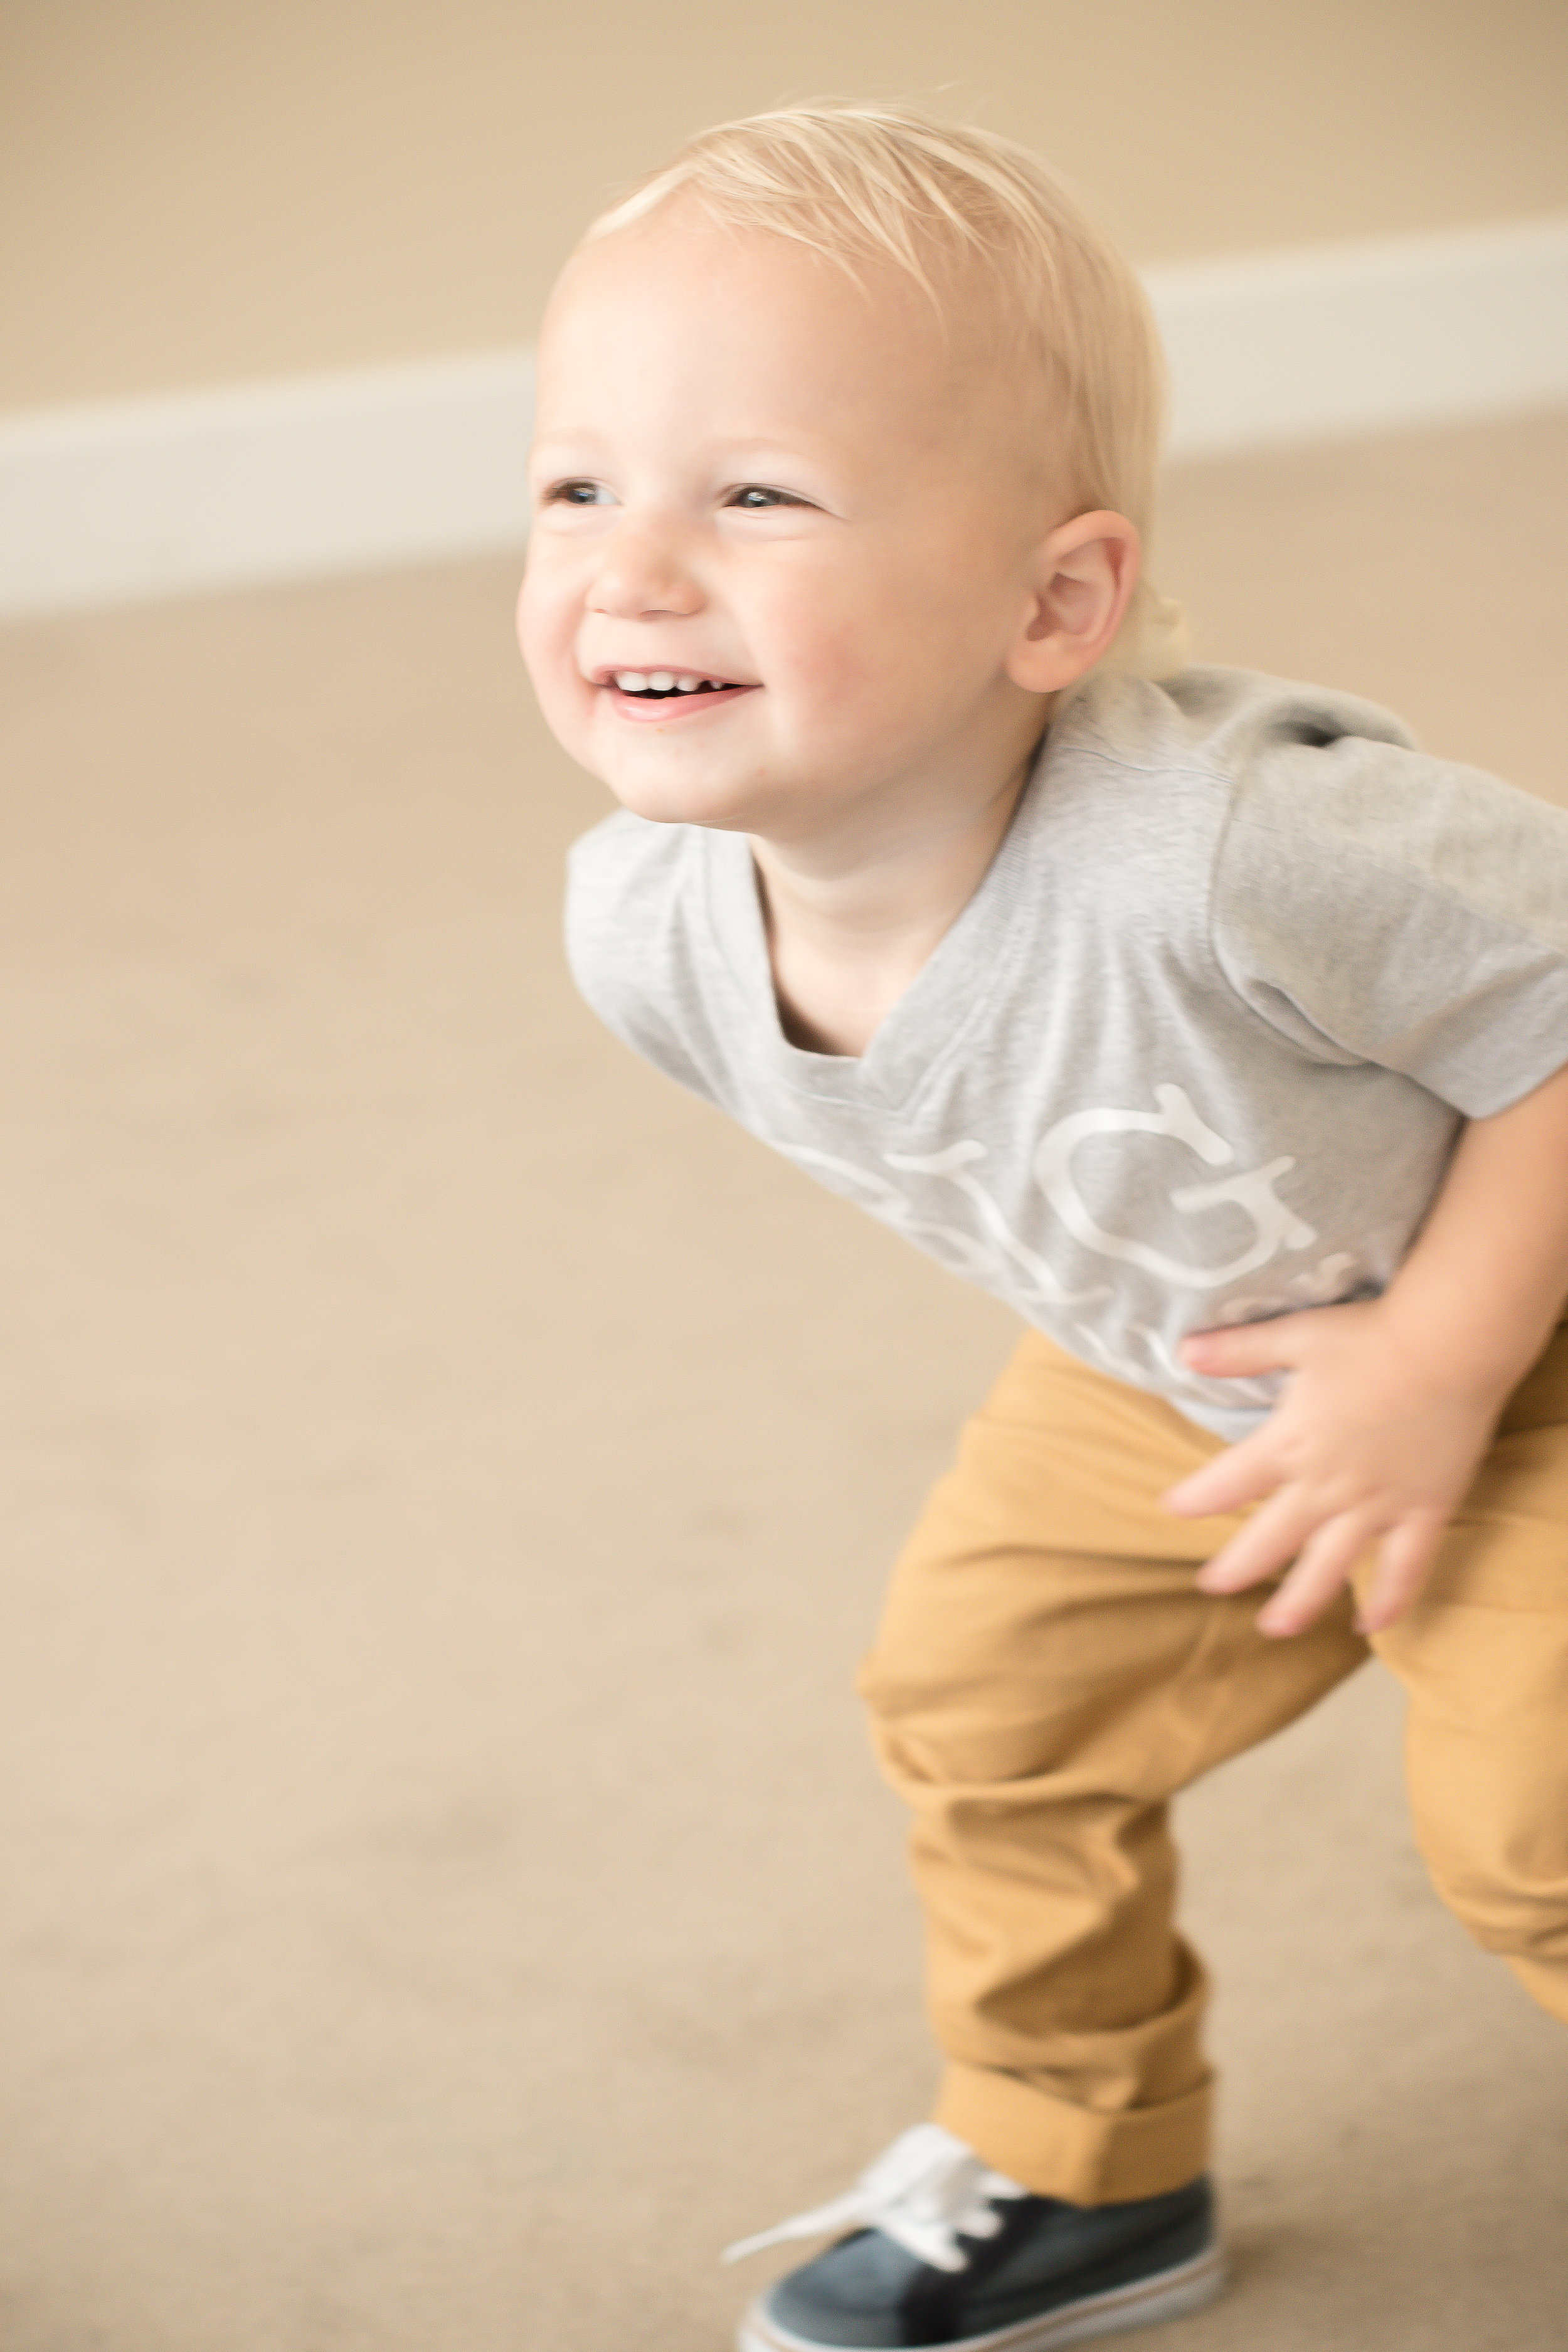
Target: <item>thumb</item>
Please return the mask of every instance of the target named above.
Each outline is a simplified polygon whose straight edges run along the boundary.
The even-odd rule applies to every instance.
[[[1191,1334],[1180,1343],[1178,1352],[1184,1364],[1205,1376],[1222,1379],[1245,1377],[1293,1367],[1298,1360],[1298,1343],[1301,1316],[1290,1314],[1253,1323]]]

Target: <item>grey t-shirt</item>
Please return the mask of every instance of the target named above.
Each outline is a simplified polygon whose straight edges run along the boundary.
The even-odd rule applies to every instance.
[[[1378,1293],[1395,1272],[1442,1179],[1461,1118],[1501,1110],[1568,1062],[1568,815],[1478,772],[1422,756],[1397,719],[1353,698],[1237,671],[1194,667],[1162,684],[1097,674],[1058,717],[993,865],[940,945],[858,1059],[801,1051],[781,1034],[750,846],[741,835],[614,814],[572,852],[567,951],[583,994],[625,1042],[808,1171],[1012,1307],[1062,1347],[1231,1438],[1258,1424],[1281,1383],[1203,1381],[1177,1362],[1176,1343],[1193,1330]]]

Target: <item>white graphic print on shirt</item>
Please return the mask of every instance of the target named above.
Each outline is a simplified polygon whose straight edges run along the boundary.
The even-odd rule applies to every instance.
[[[1154,1112],[1104,1106],[1073,1113],[1050,1128],[1035,1150],[1031,1169],[1040,1190],[1074,1239],[1100,1255],[1131,1263],[1176,1288],[1211,1293],[1270,1263],[1279,1254],[1310,1249],[1320,1236],[1273,1189],[1297,1164],[1288,1154],[1255,1170],[1169,1190],[1163,1197],[1183,1218],[1226,1203],[1239,1208],[1252,1222],[1255,1236],[1247,1247],[1220,1265],[1205,1265],[1109,1232],[1096,1221],[1075,1183],[1071,1163],[1076,1148],[1090,1136],[1159,1135],[1184,1143],[1209,1167],[1226,1168],[1237,1158],[1234,1148],[1203,1120],[1183,1087],[1156,1085]],[[779,1146],[795,1162],[851,1191],[867,1209],[965,1277],[1000,1291],[1021,1308],[1098,1306],[1116,1295],[1110,1284],[1072,1290],[1046,1260],[1014,1232],[1001,1206],[973,1171],[988,1156],[985,1145],[970,1139],[930,1154],[883,1153],[884,1165],[901,1173],[946,1179],[971,1205],[978,1232],[922,1215],[916,1202],[889,1178],[807,1145]],[[1131,1323],[1126,1333],[1148,1350],[1142,1363],[1120,1351],[1090,1323],[1076,1320],[1073,1328],[1088,1352],[1115,1375],[1144,1387],[1152,1381],[1234,1402],[1271,1402],[1277,1381],[1206,1381],[1183,1366],[1163,1333],[1148,1323]],[[1342,1296],[1354,1280],[1354,1260],[1342,1251],[1290,1277],[1281,1293],[1225,1301],[1213,1319],[1223,1322],[1251,1320]]]
[[[1143,1131],[1171,1137],[1187,1145],[1210,1166],[1228,1166],[1237,1157],[1233,1148],[1200,1119],[1184,1090],[1174,1085],[1158,1085],[1154,1090],[1159,1110],[1153,1113],[1107,1108],[1074,1113],[1049,1129],[1034,1154],[1033,1173],[1055,1210],[1076,1237],[1099,1253],[1134,1264],[1175,1286],[1200,1290],[1216,1289],[1269,1262],[1280,1249],[1310,1248],[1318,1234],[1274,1195],[1272,1185],[1297,1164],[1293,1157],[1284,1155],[1258,1170],[1210,1183],[1181,1187],[1166,1195],[1172,1206],[1184,1214],[1230,1202],[1252,1219],[1256,1237],[1247,1251],[1223,1265],[1207,1268],[1176,1260],[1140,1242],[1109,1234],[1095,1223],[1074,1184],[1070,1164],[1076,1146],[1088,1136]]]

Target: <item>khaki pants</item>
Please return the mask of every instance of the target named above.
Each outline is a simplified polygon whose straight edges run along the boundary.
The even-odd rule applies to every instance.
[[[931,2014],[948,2066],[936,2116],[996,2168],[1040,2193],[1088,2204],[1160,2193],[1193,2179],[1206,2164],[1210,2080],[1199,2041],[1205,1975],[1173,1924],[1174,1863],[1165,1809],[1173,1791],[1300,1716],[1375,1651],[1408,1692],[1407,1775],[1417,1839],[1437,1890],[1478,1940],[1505,1957],[1541,2003],[1568,2022],[1568,1328],[1517,1391],[1422,1601],[1370,1643],[1352,1630],[1349,1597],[1303,1635],[1270,1641],[1253,1628],[1263,1591],[1219,1599],[1194,1591],[1194,1574],[1238,1521],[1174,1519],[1153,1498],[1219,1448],[1173,1409],[1070,1360],[1036,1334],[1026,1338],[933,1495],[894,1575],[882,1629],[861,1677],[884,1769],[914,1811],[914,1867],[929,1925]]]

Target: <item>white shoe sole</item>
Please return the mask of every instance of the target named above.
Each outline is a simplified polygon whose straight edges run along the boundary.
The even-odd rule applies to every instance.
[[[950,2347],[933,2347],[933,2352],[1050,2352],[1115,2333],[1162,2323],[1199,2311],[1218,2297],[1227,2280],[1224,2254],[1216,2245],[1179,2267],[1001,2330],[958,2339]],[[801,2337],[767,2317],[759,2303],[746,2315],[738,2337],[739,2352],[852,2352],[852,2348]]]

